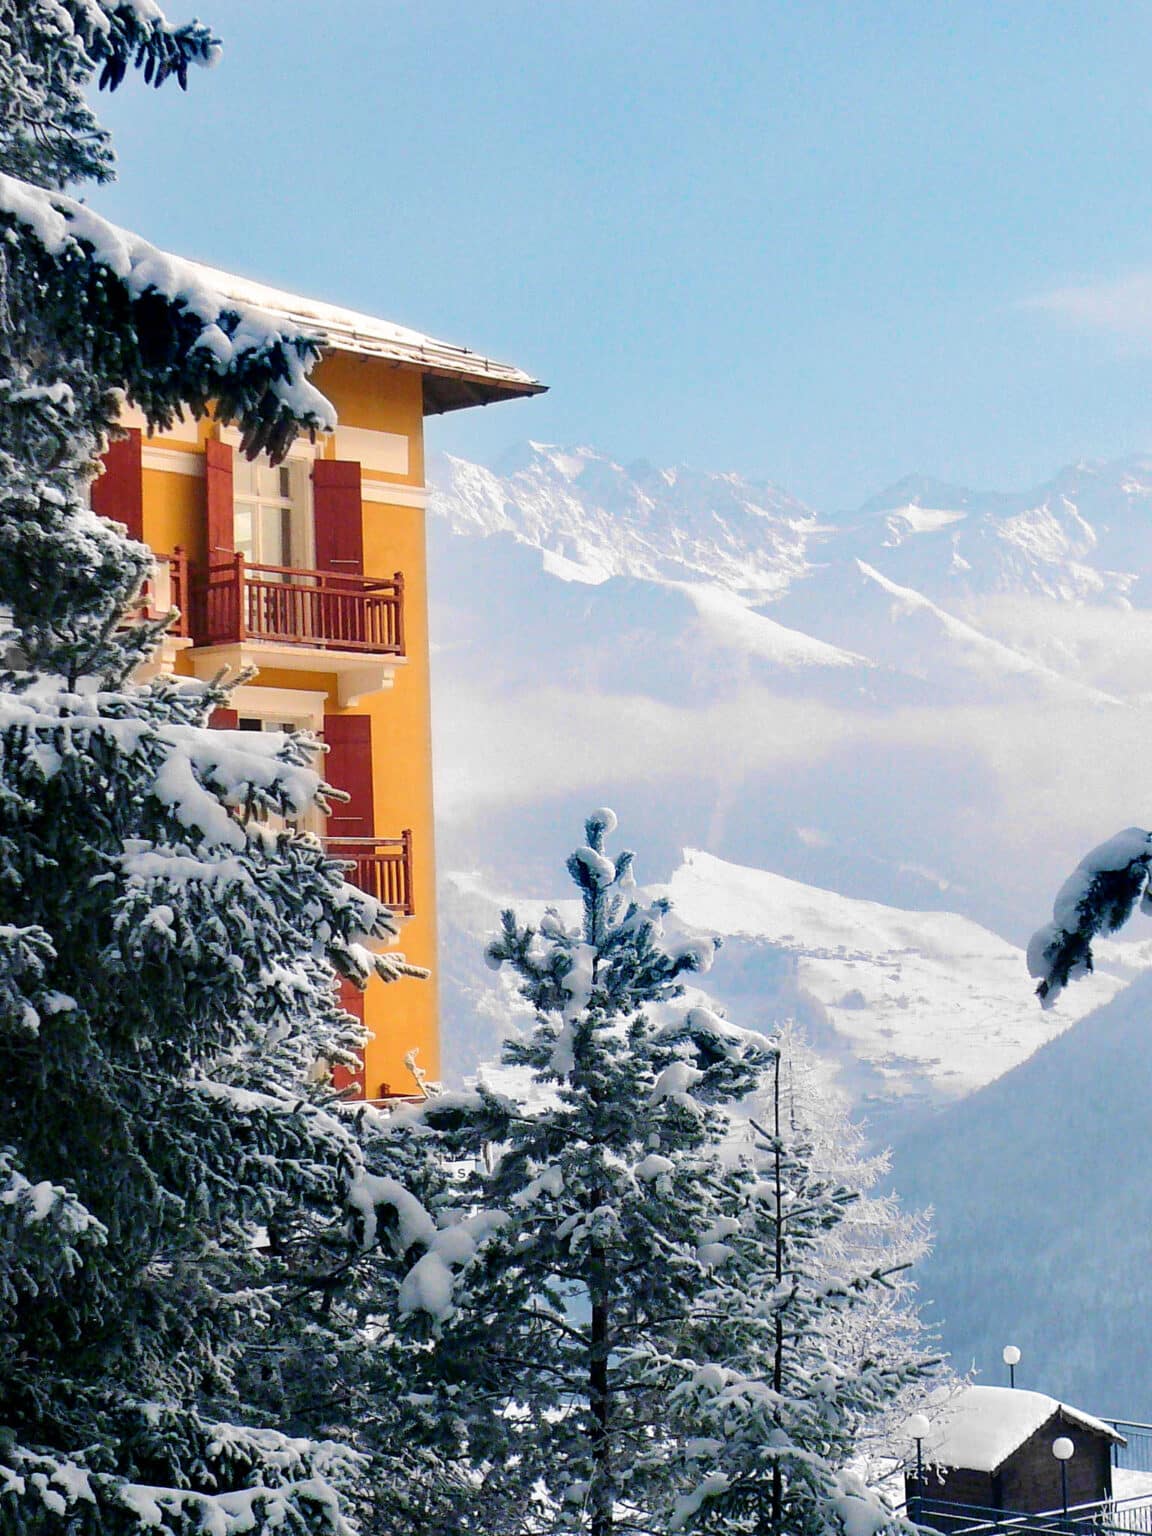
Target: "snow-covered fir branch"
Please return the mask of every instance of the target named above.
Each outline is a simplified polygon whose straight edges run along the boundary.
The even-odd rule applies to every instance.
[[[1152,911],[1152,900],[1148,893],[1149,867],[1152,860],[1152,833],[1132,826],[1087,853],[1056,895],[1052,920],[1031,936],[1026,953],[1029,972],[1038,982],[1037,993],[1044,1007],[1052,1007],[1067,983],[1093,971],[1092,942],[1096,937],[1114,932],[1125,924],[1139,902],[1143,910]]]

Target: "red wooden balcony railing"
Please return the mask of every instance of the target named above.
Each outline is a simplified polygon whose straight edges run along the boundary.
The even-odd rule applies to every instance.
[[[403,574],[398,572],[392,578],[374,578],[324,571],[249,564],[241,553],[212,561],[197,585],[194,635],[199,645],[238,643],[248,639],[377,654],[404,655]]]
[[[130,612],[134,618],[153,619],[164,615],[173,608],[179,609],[179,617],[170,625],[167,634],[178,637],[188,637],[191,632],[188,607],[190,595],[188,556],[178,547],[171,555],[154,554],[154,570],[145,582]]]
[[[398,914],[410,916],[414,914],[412,870],[412,833],[405,829],[398,838],[344,838],[324,840],[326,852],[333,858],[347,861],[352,867],[347,874],[350,881]]]

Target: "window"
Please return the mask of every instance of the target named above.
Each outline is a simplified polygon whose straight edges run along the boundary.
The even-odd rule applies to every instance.
[[[260,566],[309,568],[311,557],[308,461],[294,458],[275,467],[264,458],[251,461],[237,454],[233,472],[234,520],[234,545],[250,564]]]
[[[278,716],[239,714],[236,723],[236,729],[246,732],[288,732],[312,729],[311,718],[284,719]],[[287,820],[277,815],[269,814],[263,818],[264,824],[275,831],[290,827],[300,831],[307,831],[321,836],[325,831],[325,818],[318,808],[312,806],[301,819]]]
[[[253,716],[240,716],[237,721],[237,728],[242,731],[261,732],[289,732],[308,728],[307,722],[301,721],[285,721]]]

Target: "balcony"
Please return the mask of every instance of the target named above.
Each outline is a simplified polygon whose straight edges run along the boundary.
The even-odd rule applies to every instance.
[[[324,839],[326,852],[333,858],[346,861],[350,866],[347,879],[398,915],[409,916],[414,914],[412,870],[412,833],[405,829],[398,838],[362,838]]]
[[[189,569],[187,556],[178,548],[172,555],[155,555],[153,568],[130,611],[133,618],[153,620],[163,616],[173,609],[178,609],[178,616],[165,633],[175,638],[187,639],[190,635],[188,608],[189,584]]]
[[[399,572],[386,579],[324,571],[253,564],[238,552],[213,561],[193,581],[192,631],[196,649],[192,657],[195,674],[208,679],[225,666],[235,669],[248,665],[337,674],[340,705],[353,705],[366,694],[391,686],[397,665],[404,662],[404,577]]]
[[[190,591],[188,560],[183,551],[178,549],[171,555],[155,555],[153,568],[128,612],[131,620],[157,620],[175,609],[179,615],[167,628],[154,655],[137,670],[136,679],[143,682],[161,673],[171,673],[178,652],[192,645],[188,608]]]

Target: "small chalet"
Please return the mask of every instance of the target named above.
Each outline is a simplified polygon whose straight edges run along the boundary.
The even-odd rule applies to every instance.
[[[1068,1507],[1112,1498],[1112,1449],[1127,1442],[1110,1424],[1037,1392],[989,1386],[972,1386],[959,1394],[942,1409],[940,1426],[923,1440],[924,1479],[922,1489],[911,1471],[905,1479],[909,1510],[915,1510],[920,1499],[923,1523],[946,1530],[950,1527],[948,1504],[993,1511],[1036,1514],[1062,1508],[1061,1462],[1053,1455],[1053,1442],[1062,1437],[1072,1442],[1073,1454],[1066,1462]]]

